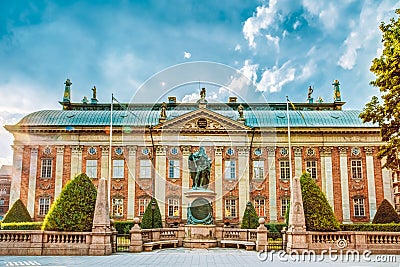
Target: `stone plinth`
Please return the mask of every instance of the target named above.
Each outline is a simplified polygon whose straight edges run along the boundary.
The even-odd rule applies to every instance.
[[[210,248],[217,247],[216,230],[216,229],[215,225],[185,225],[185,237],[183,243],[184,247],[189,248]]]
[[[212,205],[214,201],[216,193],[210,190],[204,189],[192,189],[184,194],[188,200],[187,218],[188,218],[187,224],[194,225],[202,224],[207,225],[214,225]]]

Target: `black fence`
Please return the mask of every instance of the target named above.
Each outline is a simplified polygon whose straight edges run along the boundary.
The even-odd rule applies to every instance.
[[[130,234],[119,234],[117,235],[116,250],[118,252],[129,252],[130,238]]]
[[[268,238],[268,240],[267,251],[271,251],[273,250],[275,251],[286,250],[286,242],[281,238],[274,239],[270,238]]]

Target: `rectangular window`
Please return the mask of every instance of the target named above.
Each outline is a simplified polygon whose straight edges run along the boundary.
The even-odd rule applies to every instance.
[[[280,178],[284,180],[286,180],[290,179],[290,168],[289,161],[285,160],[281,160],[283,161],[280,161]]]
[[[236,211],[236,199],[226,199],[225,202],[225,217],[235,217],[237,216]]]
[[[139,199],[139,212],[138,216],[143,216],[143,214],[144,214],[147,207],[150,202],[150,198],[143,198]]]
[[[151,178],[151,161],[146,159],[147,160],[140,160],[140,178]]]
[[[257,213],[259,217],[264,217],[266,216],[265,211],[265,199],[263,198],[258,198],[260,199],[255,199],[254,202],[254,206]]]
[[[179,160],[169,160],[169,178],[176,178],[174,179],[180,178],[180,164]]]
[[[97,160],[87,160],[86,163],[86,173],[89,178],[97,178]]]
[[[39,216],[45,216],[48,212],[50,208],[50,197],[42,197],[40,198],[39,199]]]
[[[264,179],[264,161],[253,161],[253,167],[254,179]]]
[[[355,179],[362,179],[362,165],[361,160],[351,160],[351,166],[352,178]]]
[[[124,160],[113,160],[113,178],[124,178]]]
[[[281,216],[284,217],[287,209],[288,209],[290,203],[290,199],[288,198],[282,198],[281,201]]]
[[[317,179],[317,164],[315,160],[308,160],[310,161],[306,161],[306,168],[307,172],[309,172],[311,176],[311,178],[316,179]]]
[[[233,160],[226,160],[225,163],[225,178],[228,179],[236,179],[236,162]]]
[[[51,178],[52,174],[52,159],[42,159],[41,172],[41,177],[44,178]]]
[[[172,199],[168,199],[168,216],[171,217],[179,217],[179,199],[175,198],[170,198]]]
[[[122,217],[123,215],[123,199],[117,198],[119,199],[112,199],[112,215],[115,217]]]
[[[364,199],[362,198],[356,198],[352,200],[354,201],[354,216],[365,216]]]

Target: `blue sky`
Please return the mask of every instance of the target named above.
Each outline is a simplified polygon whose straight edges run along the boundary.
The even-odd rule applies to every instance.
[[[72,100],[78,102],[85,96],[91,97],[91,88],[96,84],[99,102],[109,102],[112,91],[121,102],[129,102],[143,83],[153,75],[175,65],[195,61],[207,61],[219,63],[242,71],[254,84],[242,98],[253,100],[262,95],[270,102],[284,102],[286,94],[295,102],[305,101],[309,84],[314,87],[314,99],[320,96],[328,103],[333,98],[332,81],[337,78],[341,84],[342,100],[347,102],[345,109],[361,109],[370,98],[379,91],[368,84],[375,77],[368,71],[373,58],[379,55],[382,47],[379,23],[395,16],[394,10],[400,6],[397,0],[367,1],[345,0],[326,1],[304,0],[277,0],[265,1],[219,0],[190,1],[182,0],[125,1],[105,0],[76,1],[26,0],[12,1],[0,0],[0,124],[15,124],[24,114],[41,109],[60,109],[58,102],[62,99],[65,78],[70,78],[72,82]],[[0,128],[0,164],[11,164],[11,154],[12,135]],[[190,92],[196,93],[197,85],[192,89],[173,92],[179,99],[194,99]],[[211,91],[208,96],[225,101],[226,95]],[[150,91],[156,95],[163,95],[161,86]]]

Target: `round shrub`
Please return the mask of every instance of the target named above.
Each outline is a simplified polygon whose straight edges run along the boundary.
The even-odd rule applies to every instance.
[[[24,222],[31,222],[32,220],[31,216],[30,215],[22,201],[18,199],[9,210],[2,221],[2,223]]]
[[[95,207],[97,192],[96,188],[86,174],[80,174],[66,184],[58,198],[54,202],[45,218],[43,226],[43,230],[54,231],[73,231],[78,232],[91,231],[92,229],[93,219]]]
[[[372,223],[375,224],[398,223],[400,222],[400,218],[390,202],[388,200],[384,199],[381,203],[373,219]]]

